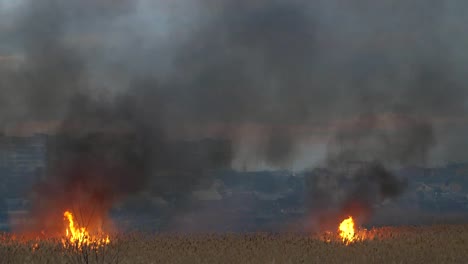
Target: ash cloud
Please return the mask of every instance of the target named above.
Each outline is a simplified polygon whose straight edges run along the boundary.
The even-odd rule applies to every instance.
[[[428,162],[433,146],[465,140],[457,136],[467,124],[456,126],[448,139],[446,130],[439,130],[439,121],[466,117],[468,91],[464,74],[468,60],[463,54],[467,43],[459,32],[466,24],[466,17],[457,14],[468,7],[464,2],[412,1],[397,3],[354,0],[343,4],[338,1],[218,1],[214,3],[203,1],[94,1],[70,1],[43,0],[25,1],[14,10],[15,23],[0,35],[5,44],[1,45],[0,53],[20,53],[23,59],[14,67],[0,62],[0,120],[2,126],[30,120],[62,120],[58,134],[65,135],[53,143],[57,156],[47,182],[56,189],[78,181],[84,186],[97,182],[97,186],[82,187],[110,197],[110,201],[146,188],[161,196],[171,192],[185,193],[210,177],[206,170],[228,166],[241,137],[249,137],[241,132],[244,125],[253,123],[265,127],[261,139],[253,146],[266,162],[275,167],[287,167],[296,159],[298,146],[307,138],[318,136],[313,133],[295,133],[292,128],[299,126],[321,129],[332,135],[325,163],[328,168],[351,159],[375,161],[370,170],[377,170],[379,178],[368,177],[368,172],[359,173],[354,184],[370,193],[377,189],[380,195],[392,196],[399,192],[386,192],[387,188],[401,190],[385,167]],[[218,138],[232,140],[233,144],[219,150],[214,143],[207,149],[192,145],[201,155],[192,161],[183,143],[175,143],[174,134],[192,135],[193,124],[200,126],[218,124],[227,128],[216,134]],[[80,171],[87,166],[91,172],[78,175],[58,172],[62,170]],[[325,187],[323,200],[327,201],[333,188]],[[353,190],[345,188],[345,193],[352,196]],[[442,147],[439,157],[447,156]]]

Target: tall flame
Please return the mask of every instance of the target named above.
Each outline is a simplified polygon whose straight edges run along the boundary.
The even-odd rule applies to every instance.
[[[91,236],[86,228],[87,227],[81,227],[75,226],[74,218],[72,213],[67,210],[64,214],[65,219],[68,220],[68,228],[66,228],[65,233],[68,240],[69,241],[63,240],[64,247],[68,244],[75,246],[79,249],[81,249],[85,246],[89,246],[95,248],[111,243],[108,235],[104,236]]]
[[[344,220],[340,223],[339,228],[340,233],[339,234],[342,239],[343,242],[347,245],[351,243],[356,240],[355,234],[354,221],[352,217],[350,215],[348,218]]]

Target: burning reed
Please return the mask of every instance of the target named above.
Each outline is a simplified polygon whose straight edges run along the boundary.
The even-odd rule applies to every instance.
[[[262,233],[242,234],[210,235],[130,234],[119,236],[100,251],[79,251],[63,248],[59,240],[48,239],[39,241],[38,245],[34,250],[31,246],[37,241],[22,241],[9,235],[3,235],[0,244],[0,256],[2,256],[2,264],[57,263],[165,263],[315,263],[457,263],[463,263],[468,257],[466,246],[468,242],[468,226],[454,226],[404,227],[400,228],[392,227],[368,230],[376,235],[374,239],[361,241],[345,246],[342,241],[327,243],[317,237],[305,234],[270,234]]]
[[[404,193],[405,183],[391,173],[392,166],[425,165],[431,160],[442,161],[466,158],[466,122],[468,91],[464,74],[468,61],[465,55],[466,38],[448,27],[464,28],[467,17],[458,15],[468,7],[462,0],[449,5],[435,0],[394,3],[390,7],[386,1],[364,1],[366,9],[359,8],[363,1],[349,1],[348,5],[335,1],[238,1],[220,0],[216,5],[205,1],[183,0],[174,5],[161,1],[92,1],[26,0],[8,10],[9,26],[0,30],[1,51],[15,54],[15,65],[0,65],[0,128],[29,121],[56,123],[55,140],[48,141],[46,170],[29,195],[33,203],[27,224],[16,231],[38,234],[42,232],[64,234],[61,220],[66,210],[75,209],[74,215],[89,229],[113,228],[107,213],[121,200],[143,192],[171,207],[163,212],[163,218],[170,222],[189,208],[196,188],[213,185],[213,170],[234,167],[236,161],[240,164],[255,163],[252,167],[292,168],[302,156],[307,167],[322,165],[333,170],[352,160],[372,162],[354,173],[332,172],[306,186],[311,214],[320,215],[325,207],[339,210],[337,219],[351,215],[356,219],[368,217],[376,204]],[[69,230],[73,241],[85,241],[89,233],[80,230],[76,236]],[[193,138],[212,138],[204,145],[186,143]],[[324,216],[326,222],[334,216]]]

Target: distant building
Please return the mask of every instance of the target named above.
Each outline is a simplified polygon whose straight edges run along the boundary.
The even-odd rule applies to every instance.
[[[22,137],[0,136],[0,190],[2,190],[1,196],[11,198],[22,195],[28,185],[41,176],[46,168],[47,158],[47,149],[48,135],[38,134],[30,137]]]
[[[46,164],[47,142],[48,136],[46,135],[38,134],[31,137],[12,137],[0,136],[0,168],[10,168],[16,172],[31,172],[39,168],[44,168]]]

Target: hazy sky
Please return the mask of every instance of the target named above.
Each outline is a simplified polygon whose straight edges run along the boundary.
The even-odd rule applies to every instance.
[[[339,137],[345,149],[357,157],[396,160],[400,163],[416,162],[416,158],[438,163],[465,159],[467,146],[467,82],[464,75],[468,67],[468,56],[465,51],[468,41],[466,29],[468,5],[463,1],[448,2],[415,0],[406,2],[357,0],[349,1],[209,1],[91,0],[62,2],[49,0],[37,1],[0,0],[0,124],[7,132],[18,133],[62,127],[62,120],[68,120],[71,112],[76,112],[70,102],[79,92],[103,105],[113,105],[115,97],[139,97],[133,91],[142,85],[157,93],[144,98],[155,97],[142,112],[158,112],[160,125],[169,134],[188,138],[208,136],[226,137],[235,140],[236,166],[282,166],[300,168],[312,166],[331,153]],[[394,150],[386,151],[390,146],[398,146]]]

